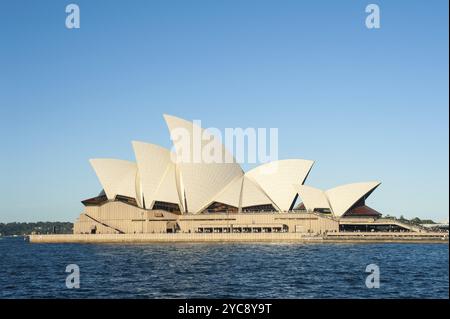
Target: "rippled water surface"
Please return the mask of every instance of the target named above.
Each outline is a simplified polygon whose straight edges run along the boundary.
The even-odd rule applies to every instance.
[[[228,244],[162,244],[132,245],[30,244],[19,238],[0,238],[0,298],[304,298],[449,298],[448,245],[444,244]],[[365,285],[366,275],[365,269],[369,263],[380,266],[380,289],[367,289]],[[65,270],[68,264],[77,264],[80,268],[80,289],[67,289],[65,283],[67,274]]]

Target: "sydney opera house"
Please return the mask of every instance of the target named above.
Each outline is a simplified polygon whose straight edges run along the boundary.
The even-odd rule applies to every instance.
[[[295,232],[320,234],[336,232],[345,229],[371,228],[382,215],[365,204],[366,199],[381,183],[373,181],[348,184],[325,190],[321,190],[305,184],[314,162],[302,159],[289,159],[270,162],[245,172],[236,161],[207,163],[188,160],[178,160],[184,155],[176,145],[172,151],[157,145],[140,142],[132,142],[136,161],[132,162],[124,160],[100,158],[89,160],[103,188],[98,196],[82,201],[85,207],[74,226],[74,234],[127,234],[150,233],[242,233]],[[194,123],[176,117],[164,115],[171,137],[177,129],[182,129],[192,137],[195,129],[205,131]],[[225,155],[230,155],[222,143],[213,141]],[[383,225],[392,228],[396,225]]]

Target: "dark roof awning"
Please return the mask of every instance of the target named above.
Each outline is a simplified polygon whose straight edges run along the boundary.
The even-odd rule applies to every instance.
[[[381,217],[382,214],[375,210],[365,205],[361,205],[363,206],[359,206],[352,209],[346,213],[345,214],[346,217],[354,216],[355,217],[367,217],[365,216],[372,217]]]
[[[102,204],[107,201],[108,201],[108,199],[106,195],[99,195],[99,196],[87,199],[82,201],[82,204],[85,206],[98,206]]]

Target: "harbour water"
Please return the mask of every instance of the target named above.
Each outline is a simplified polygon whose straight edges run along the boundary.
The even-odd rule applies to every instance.
[[[449,298],[448,244],[443,244],[244,244],[196,243],[119,245],[115,244],[30,244],[20,237],[12,238],[0,238],[0,298]],[[68,289],[66,285],[66,266],[74,263],[80,268],[80,288]],[[380,268],[380,288],[366,288],[366,266],[373,263]]]

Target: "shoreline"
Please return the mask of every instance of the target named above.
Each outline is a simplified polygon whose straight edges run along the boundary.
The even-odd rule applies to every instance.
[[[299,233],[213,233],[147,233],[143,234],[87,234],[43,235],[30,235],[25,237],[31,243],[82,243],[86,244],[107,243],[118,243],[116,244],[137,243],[299,243],[303,244],[310,243],[416,243],[432,243],[449,244],[448,234],[436,233],[380,233],[376,234],[372,233],[336,233],[320,236],[311,236]]]

